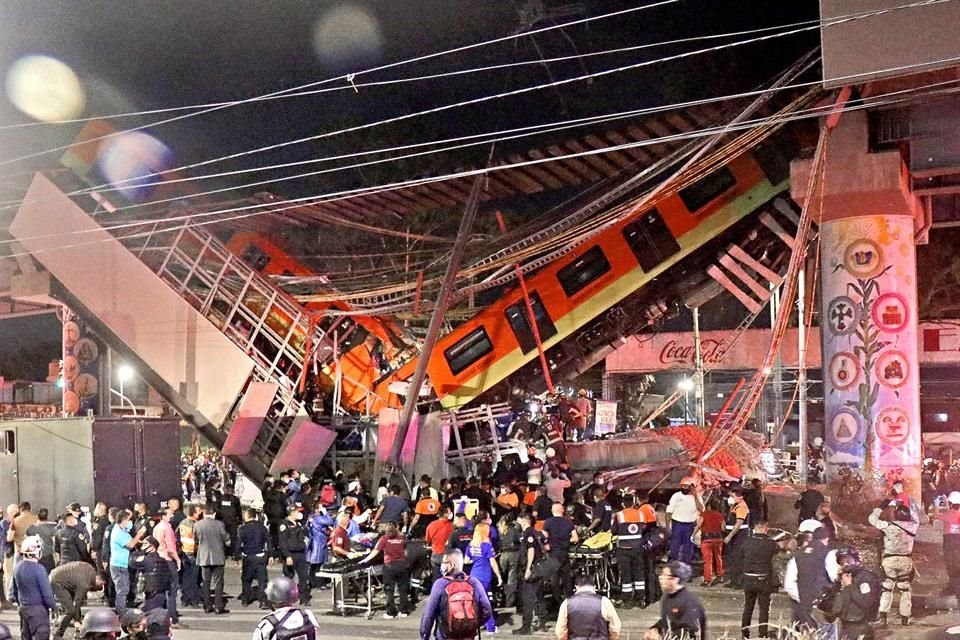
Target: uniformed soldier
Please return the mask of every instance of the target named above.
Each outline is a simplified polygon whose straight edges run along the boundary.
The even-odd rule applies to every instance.
[[[939,518],[943,523],[943,552],[948,580],[945,593],[955,595],[960,602],[960,491],[952,491],[948,496],[947,500],[949,509],[945,512],[940,514]]]
[[[252,640],[290,640],[294,639],[315,640],[318,629],[318,623],[312,612],[308,609],[295,606],[301,600],[298,587],[291,579],[282,576],[271,580],[266,590],[266,595],[273,611],[261,619],[253,633]]]
[[[87,612],[83,619],[78,635],[85,640],[116,640],[121,630],[120,620],[117,614],[114,610],[107,608],[94,608]]]
[[[160,543],[152,536],[148,536],[143,539],[139,552],[131,552],[129,562],[129,568],[140,572],[143,577],[143,584],[144,598],[142,609],[146,614],[153,610],[166,607],[166,597],[173,578],[170,569],[169,563],[157,553]]]
[[[306,559],[307,539],[307,533],[301,522],[303,515],[296,507],[289,507],[287,517],[279,527],[278,541],[279,549],[284,562],[283,574],[290,579],[296,574],[301,605],[307,606],[310,602],[309,565]]]
[[[64,515],[64,525],[57,534],[55,538],[56,550],[60,558],[59,564],[65,564],[69,562],[81,561],[93,564],[89,546],[90,540],[85,530],[80,526],[77,516],[69,512]]]
[[[912,557],[914,542],[920,523],[915,519],[909,505],[899,501],[893,501],[893,505],[888,505],[885,509],[875,508],[868,518],[868,522],[884,534],[883,549],[881,564],[884,574],[883,589],[879,605],[879,620],[882,625],[887,624],[887,615],[891,609],[895,590],[900,590],[900,600],[899,609],[902,625],[909,625],[912,611],[911,583],[914,573],[914,564]]]
[[[616,558],[621,580],[621,592],[622,608],[627,609],[632,608],[635,602],[639,604],[643,599],[646,586],[643,570],[643,555],[641,550],[643,535],[643,524],[640,511],[636,504],[635,496],[628,494],[623,499],[624,508],[614,515],[613,533],[616,538]]]
[[[765,521],[755,522],[752,534],[745,536],[743,543],[743,585],[745,597],[741,623],[743,638],[750,638],[750,627],[755,606],[759,604],[759,638],[767,638],[767,634],[771,596],[776,589],[773,559],[781,549],[778,543],[768,536],[768,525]]]
[[[538,628],[541,632],[546,629],[546,620],[545,602],[543,597],[541,577],[534,572],[534,566],[544,555],[542,534],[535,529],[530,514],[524,513],[517,519],[523,531],[521,538],[519,552],[522,573],[521,594],[523,609],[521,627],[512,632],[517,635],[530,635],[533,631],[532,625],[535,609],[538,620]]]
[[[242,587],[240,599],[242,605],[247,606],[256,599],[252,587],[253,580],[256,579],[261,610],[269,607],[266,596],[267,580],[267,570],[269,555],[269,544],[270,536],[267,528],[260,520],[257,512],[253,509],[247,509],[244,513],[244,523],[239,527],[238,534],[237,556],[242,562],[242,572],[241,577]]]

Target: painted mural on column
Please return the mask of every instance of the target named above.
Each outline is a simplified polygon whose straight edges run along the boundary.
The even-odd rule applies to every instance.
[[[101,343],[74,314],[64,316],[62,336],[63,386],[63,411],[68,416],[84,416],[97,411],[98,398],[100,382],[99,377],[99,360],[104,351]]]
[[[848,218],[823,223],[821,257],[823,290],[821,327],[824,370],[826,457],[828,479],[836,500],[861,501],[886,491],[894,478],[903,478],[907,491],[919,500],[919,472],[922,453],[920,427],[917,325],[916,268],[913,217],[881,215]]]

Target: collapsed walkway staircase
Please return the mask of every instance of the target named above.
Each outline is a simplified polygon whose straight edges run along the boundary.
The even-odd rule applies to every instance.
[[[99,224],[96,214],[104,200],[103,194],[70,196],[47,176],[37,174],[10,228],[11,235],[42,264],[59,283],[58,296],[96,330],[113,349],[138,366],[139,374],[182,414],[184,418],[252,478],[260,480],[269,472],[291,467],[311,468],[317,464],[335,439],[335,432],[310,422],[298,389],[305,361],[320,368],[333,365],[336,334],[348,331],[349,318],[311,320],[308,311],[203,229],[178,220],[122,229],[114,235]]]

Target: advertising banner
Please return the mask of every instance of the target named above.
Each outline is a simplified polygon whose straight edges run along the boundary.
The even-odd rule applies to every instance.
[[[597,400],[595,407],[595,427],[594,431],[595,435],[602,435],[615,433],[617,424],[617,402]]]

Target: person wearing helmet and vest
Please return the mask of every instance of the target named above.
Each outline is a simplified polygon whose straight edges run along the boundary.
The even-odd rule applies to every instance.
[[[85,614],[77,637],[87,640],[116,640],[121,630],[121,625],[120,620],[116,612],[112,609],[100,607],[92,609]]]
[[[623,508],[614,515],[613,533],[616,537],[616,557],[621,579],[621,591],[622,607],[626,609],[633,608],[635,600],[639,603],[643,598],[646,589],[642,547],[644,523],[640,509],[636,505],[635,495],[627,494],[623,499]]]
[[[50,640],[50,612],[56,605],[54,594],[45,569],[39,562],[42,552],[42,542],[39,536],[26,536],[20,546],[21,558],[14,571],[12,590],[12,601],[19,604],[19,613],[21,636],[22,640]]]
[[[596,592],[593,575],[582,574],[577,576],[575,583],[576,591],[560,605],[555,631],[558,640],[577,640],[585,638],[600,640],[618,640],[620,636],[621,621],[611,601]]]
[[[879,619],[881,624],[886,625],[887,615],[891,609],[895,590],[900,590],[900,600],[899,609],[902,625],[908,625],[912,610],[911,584],[914,574],[914,565],[912,553],[919,525],[912,512],[909,505],[896,499],[883,506],[875,508],[868,518],[870,525],[880,530],[884,536],[881,566],[884,578],[879,606]]]
[[[300,599],[299,585],[289,577],[280,576],[270,581],[266,589],[266,597],[273,611],[263,617],[253,632],[252,640],[290,640],[294,639],[315,640],[318,629],[318,623],[313,613],[305,607],[297,606]]]
[[[943,552],[948,579],[948,584],[943,592],[955,595],[960,599],[960,491],[952,491],[947,497],[948,509],[938,515],[943,524]]]

